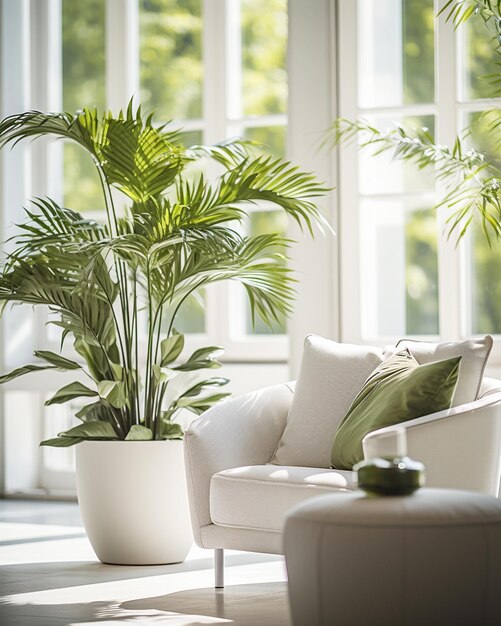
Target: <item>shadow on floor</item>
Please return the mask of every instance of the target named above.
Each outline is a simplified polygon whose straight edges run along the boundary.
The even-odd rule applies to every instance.
[[[255,583],[257,584],[234,585],[221,590],[210,588],[187,590],[159,596],[122,602],[101,602],[43,605],[36,604],[12,605],[3,604],[0,608],[0,621],[3,626],[71,626],[79,624],[118,624],[122,626],[128,624],[141,625],[196,626],[204,624],[233,624],[237,626],[289,626],[290,622],[287,598],[287,583]]]
[[[18,593],[26,593],[71,586],[75,586],[165,575],[183,572],[200,571],[213,569],[213,559],[211,558],[191,559],[177,564],[145,566],[109,565],[97,561],[28,563],[0,566],[0,606],[6,596]],[[243,553],[225,556],[225,563],[228,567],[280,561],[284,558],[277,555]]]

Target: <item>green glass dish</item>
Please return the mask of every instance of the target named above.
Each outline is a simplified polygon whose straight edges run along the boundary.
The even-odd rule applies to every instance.
[[[352,469],[357,472],[358,487],[370,494],[381,495],[409,495],[424,485],[424,464],[406,457],[382,457],[365,460],[356,464]]]

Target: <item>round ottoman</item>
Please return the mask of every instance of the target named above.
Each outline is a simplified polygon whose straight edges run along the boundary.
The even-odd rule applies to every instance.
[[[294,626],[501,626],[501,502],[496,498],[476,493],[441,489],[422,489],[410,496],[373,497],[360,491],[314,497],[288,512],[284,533],[284,549],[288,573],[290,602]]]

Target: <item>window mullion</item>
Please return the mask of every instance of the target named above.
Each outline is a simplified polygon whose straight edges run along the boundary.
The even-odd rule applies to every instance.
[[[106,0],[106,95],[108,107],[115,112],[126,107],[128,102],[133,95],[138,93],[139,85],[139,0]]]
[[[458,99],[457,84],[456,46],[457,40],[452,24],[446,21],[446,16],[443,14],[437,18],[436,39],[436,96],[438,113],[436,123],[436,143],[446,145],[454,145],[458,127],[457,112],[457,103]],[[439,297],[439,322],[440,334],[449,338],[458,337],[462,335],[460,273],[460,267],[459,250],[455,248],[455,241],[452,237],[449,241],[445,235],[447,228],[446,220],[449,212],[444,208],[440,208],[437,215],[437,241],[438,263]],[[440,198],[443,194],[444,188],[438,182],[437,189]]]
[[[242,118],[243,114],[242,89],[242,43],[241,20],[241,0],[233,0],[227,3],[226,22],[226,66],[227,84],[232,87],[226,90],[227,117],[232,120],[236,120]]]
[[[226,71],[221,71],[222,68],[226,68],[226,25],[227,19],[226,0],[215,2],[211,0],[204,0],[203,11],[204,34],[203,39],[204,76],[203,93],[203,107],[206,124],[204,138],[204,143],[211,144],[222,140],[226,134]]]
[[[358,148],[355,141],[340,147],[340,157],[338,163],[340,184],[339,189],[340,210],[341,212],[339,230],[341,299],[340,338],[344,341],[361,341],[361,296],[360,237],[358,185]],[[343,26],[338,31],[339,44],[338,74],[338,84],[344,86],[339,91],[339,116],[345,118],[355,120],[358,116],[357,93],[358,82],[357,17],[357,1],[341,0],[338,6],[338,23]]]
[[[226,0],[215,2],[211,0],[203,0],[203,59],[204,63],[203,106],[205,124],[204,131],[204,143],[213,144],[222,141],[226,136],[227,127],[226,123],[227,117],[227,47],[226,43],[227,25],[227,11]],[[205,314],[205,320],[206,332],[215,342],[225,346],[228,351],[230,338],[229,325],[229,292],[228,285],[221,283],[216,283],[207,290],[207,304]]]

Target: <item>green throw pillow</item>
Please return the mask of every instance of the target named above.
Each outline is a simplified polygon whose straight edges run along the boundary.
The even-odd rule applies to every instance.
[[[377,429],[450,408],[457,380],[461,357],[456,357],[441,361],[419,365],[406,348],[390,357],[377,367],[367,379],[340,425],[334,439],[331,456],[332,467],[339,469],[352,469],[353,465],[363,459],[362,441],[365,435]]]

